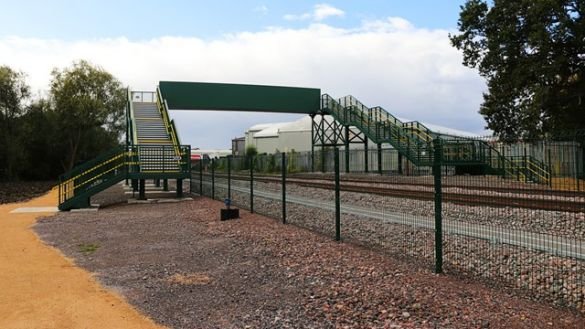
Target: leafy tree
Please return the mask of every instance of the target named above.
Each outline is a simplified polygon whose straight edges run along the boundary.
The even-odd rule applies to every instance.
[[[15,71],[6,66],[0,66],[0,126],[1,130],[0,135],[0,178],[4,177],[10,180],[16,178],[17,174],[18,165],[22,160],[23,151],[18,134],[19,117],[25,112],[25,108],[24,104],[30,96],[30,87],[26,84],[24,73]]]
[[[118,144],[124,130],[124,108],[126,99],[124,90],[120,82],[109,73],[102,69],[82,60],[73,64],[73,66],[62,70],[54,69],[52,73],[51,92],[59,134],[58,140],[62,143],[66,157],[61,162],[63,170],[69,170],[75,165],[94,157],[98,154]]]
[[[521,137],[535,137],[547,134],[558,135],[564,131],[585,128],[585,24],[583,17],[585,2],[581,0],[468,0],[461,8],[458,24],[459,34],[449,36],[453,46],[463,52],[463,65],[478,69],[480,74],[486,78],[488,87],[480,112],[487,121],[487,127],[506,140]]]
[[[60,164],[61,156],[61,151],[59,140],[57,140],[57,128],[55,113],[49,100],[41,98],[32,102],[28,107],[26,112],[21,118],[19,136],[22,146],[23,156],[21,164],[19,165],[20,171],[19,176],[24,179],[31,180],[38,180],[55,179],[62,171]]]
[[[245,150],[245,155],[248,157],[253,157],[257,155],[258,153],[258,151],[255,145],[248,145]]]

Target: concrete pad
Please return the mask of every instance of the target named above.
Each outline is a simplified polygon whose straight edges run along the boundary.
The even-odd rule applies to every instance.
[[[188,198],[172,199],[159,199],[158,203],[176,203],[180,202],[193,200],[193,198],[187,197]]]
[[[12,213],[32,213],[53,212],[57,212],[59,211],[58,207],[25,207],[17,208],[9,212]]]
[[[127,200],[128,204],[143,204],[164,203],[176,203],[180,202],[193,200],[193,198],[189,197],[184,198],[177,199],[177,198],[160,199],[156,199],[156,198],[144,200],[131,199]]]
[[[70,212],[97,212],[98,210],[98,208],[93,208],[93,207],[91,208],[85,208],[75,209],[71,209]]]
[[[128,202],[128,204],[149,204],[154,203],[158,200],[156,199],[138,200],[134,199],[130,199],[126,202]]]
[[[147,190],[146,189],[145,194],[176,194],[176,191],[172,191],[154,190]],[[131,191],[125,191],[124,193],[128,195],[132,194],[134,193]],[[138,194],[138,192],[134,192],[136,194]]]

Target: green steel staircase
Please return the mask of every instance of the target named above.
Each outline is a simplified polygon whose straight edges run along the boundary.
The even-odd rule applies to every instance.
[[[180,144],[175,125],[168,115],[168,107],[159,90],[155,92],[134,92],[128,91],[128,99],[126,109],[126,145],[115,148],[83,164],[60,176],[59,191],[59,210],[66,210],[89,207],[92,196],[125,179],[133,179],[138,180],[150,178],[157,179],[184,179],[190,177],[190,146]]]
[[[352,96],[347,96],[337,100],[324,93],[321,98],[321,113],[329,114],[340,123],[345,126],[354,126],[375,143],[388,143],[416,166],[432,166],[434,159],[434,141],[439,140],[442,146],[442,164],[454,166],[458,168],[476,168],[480,173],[495,174],[525,182],[530,181],[542,183],[548,183],[550,179],[550,167],[530,156],[516,157],[507,157],[502,154],[493,146],[483,140],[448,135],[434,132],[418,121],[408,122],[403,122],[385,110],[381,107],[368,108]]]

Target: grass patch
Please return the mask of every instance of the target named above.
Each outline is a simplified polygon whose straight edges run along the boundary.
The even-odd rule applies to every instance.
[[[90,243],[92,244],[80,244],[79,247],[79,251],[84,254],[87,255],[94,253],[99,247],[99,245],[94,243]]]

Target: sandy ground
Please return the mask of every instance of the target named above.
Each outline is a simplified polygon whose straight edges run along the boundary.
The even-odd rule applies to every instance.
[[[133,308],[118,294],[106,290],[99,285],[90,273],[78,267],[57,250],[43,244],[33,232],[31,228],[39,217],[45,216],[50,213],[20,213],[10,214],[11,210],[22,207],[45,206],[56,206],[57,191],[54,190],[43,196],[23,203],[15,203],[0,205],[0,328],[161,328]]]

